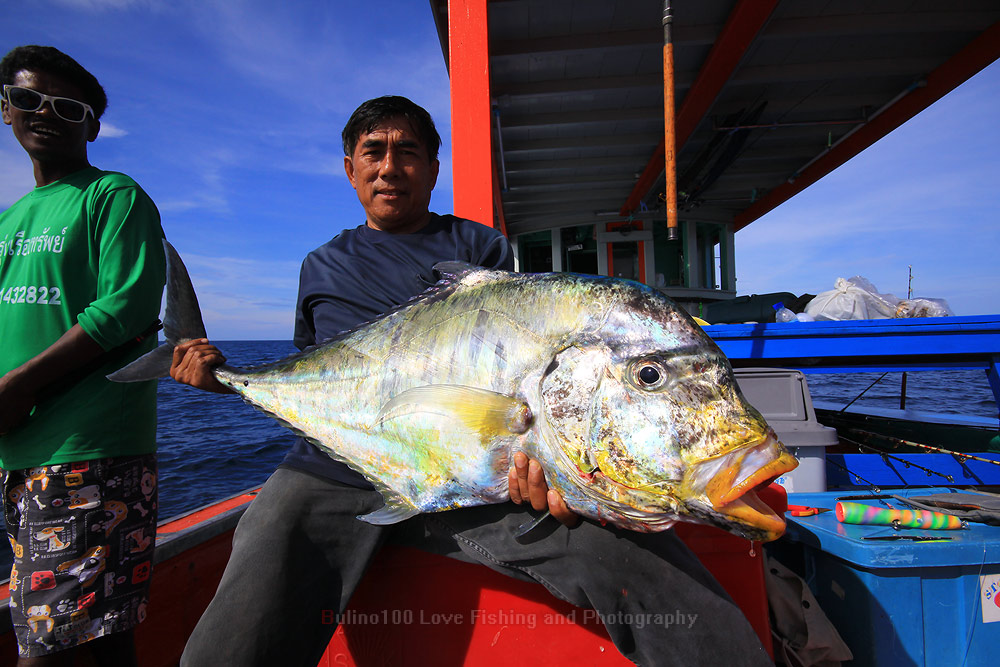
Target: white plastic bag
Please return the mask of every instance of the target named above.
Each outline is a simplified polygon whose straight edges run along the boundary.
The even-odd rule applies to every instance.
[[[806,305],[805,312],[816,320],[854,320],[888,318],[894,316],[898,300],[890,294],[884,295],[878,293],[874,285],[864,277],[856,276],[848,280],[839,277],[835,284],[835,289],[819,294]]]
[[[883,294],[878,292],[874,284],[859,275],[848,279],[838,278],[835,284],[835,289],[819,294],[807,304],[803,313],[817,320],[847,320],[954,316],[946,300],[934,298],[916,298],[900,300],[892,294]]]
[[[895,312],[894,317],[899,318],[924,317],[935,317],[954,316],[953,312],[945,299],[935,298],[914,298],[901,300],[897,305]]]
[[[895,310],[899,300],[892,294],[885,294],[879,293],[875,285],[865,278],[860,276],[854,276],[847,281],[864,292],[863,298],[865,299],[868,309],[870,319],[891,318],[895,316]]]

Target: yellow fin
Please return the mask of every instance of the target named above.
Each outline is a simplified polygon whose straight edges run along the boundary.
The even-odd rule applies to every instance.
[[[486,439],[496,435],[521,434],[527,431],[532,421],[532,414],[528,405],[519,399],[487,390],[460,385],[427,385],[406,390],[393,398],[383,406],[376,418],[375,427],[387,420],[414,413],[427,412],[455,418],[470,429],[479,433]]]

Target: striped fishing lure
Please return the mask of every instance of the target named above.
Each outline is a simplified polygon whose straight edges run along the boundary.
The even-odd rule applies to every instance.
[[[860,503],[848,502],[841,501],[836,504],[836,518],[842,523],[862,525],[895,525],[908,528],[937,529],[959,529],[963,527],[962,520],[958,517],[937,512],[915,509],[896,510],[877,507]]]

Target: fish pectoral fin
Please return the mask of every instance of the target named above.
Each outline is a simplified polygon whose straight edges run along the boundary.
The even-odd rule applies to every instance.
[[[533,419],[530,407],[517,398],[483,389],[461,385],[427,385],[406,390],[383,405],[376,418],[374,427],[387,420],[414,413],[427,412],[457,419],[465,426],[489,439],[495,435],[523,434],[528,430]]]
[[[374,525],[388,525],[397,523],[410,518],[420,513],[418,509],[412,505],[401,500],[390,498],[382,508],[368,514],[357,516],[358,519]]]

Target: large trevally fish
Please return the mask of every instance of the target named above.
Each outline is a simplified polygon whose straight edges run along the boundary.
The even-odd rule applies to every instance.
[[[359,518],[377,524],[396,523],[417,513],[508,501],[508,470],[517,449],[542,463],[549,486],[559,492],[572,510],[586,517],[637,531],[662,531],[678,520],[713,525],[753,540],[769,541],[783,534],[785,522],[758,499],[753,489],[797,466],[760,414],[743,399],[725,356],[692,319],[663,294],[633,281],[560,273],[522,275],[456,263],[435,266],[444,279],[414,299],[375,320],[299,354],[256,368],[217,367],[215,376],[249,402],[367,477],[384,496],[384,508]],[[168,294],[164,345],[109,377],[123,382],[166,375],[173,345],[206,335],[187,271],[173,248],[168,245]]]

